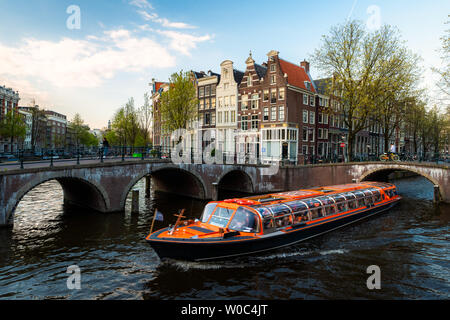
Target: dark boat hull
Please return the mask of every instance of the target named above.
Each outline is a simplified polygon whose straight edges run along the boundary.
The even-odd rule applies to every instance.
[[[331,217],[324,221],[319,221],[315,223],[285,232],[281,231],[276,232],[264,236],[244,239],[240,237],[235,239],[231,238],[227,239],[218,238],[205,240],[187,241],[174,241],[173,239],[166,241],[160,239],[156,240],[158,234],[167,230],[166,228],[146,239],[161,259],[166,258],[191,261],[214,260],[218,260],[236,256],[247,255],[276,249],[291,245],[323,234],[370,217],[392,208],[399,201],[393,201],[377,206],[360,210],[334,218]]]

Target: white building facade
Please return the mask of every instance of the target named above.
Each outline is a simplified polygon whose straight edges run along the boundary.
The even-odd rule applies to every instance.
[[[238,128],[238,121],[237,123],[238,113],[239,85],[242,80],[244,73],[233,68],[233,62],[229,60],[226,60],[221,63],[221,75],[219,84],[217,85],[216,94],[217,105],[216,110],[216,133],[217,141],[216,141],[218,149],[223,151],[226,154],[234,154],[236,145],[235,134]]]

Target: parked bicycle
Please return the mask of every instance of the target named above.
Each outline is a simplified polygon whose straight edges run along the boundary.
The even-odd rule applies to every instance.
[[[384,162],[388,161],[392,161],[399,162],[400,161],[400,157],[396,154],[392,153],[384,153],[379,156],[380,161],[384,161]]]

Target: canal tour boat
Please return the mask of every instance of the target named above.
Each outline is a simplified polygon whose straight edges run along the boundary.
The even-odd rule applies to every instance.
[[[156,252],[160,258],[168,258],[191,261],[214,260],[243,255],[258,253],[291,245],[312,238],[377,214],[392,208],[401,198],[397,193],[395,185],[387,183],[375,182],[364,182],[357,184],[349,184],[270,194],[239,199],[232,199],[221,201],[214,201],[207,204],[200,219],[181,221],[182,213],[178,215],[178,220],[173,226],[149,234],[145,239]]]

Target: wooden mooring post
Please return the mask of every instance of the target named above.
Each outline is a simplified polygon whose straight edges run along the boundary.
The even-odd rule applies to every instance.
[[[133,190],[132,193],[132,202],[131,213],[134,214],[138,214],[139,212],[139,190]]]
[[[434,193],[433,202],[436,203],[440,203],[441,199],[440,198],[440,192],[439,187],[438,185],[434,185]]]

